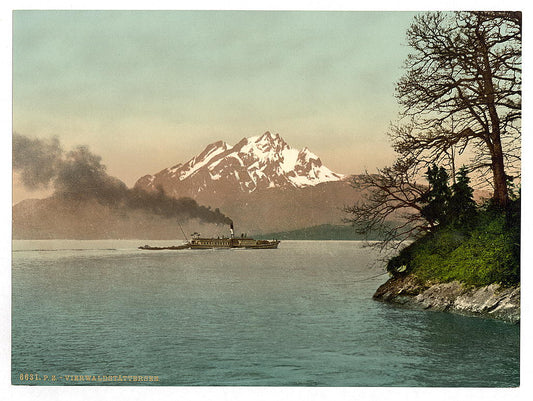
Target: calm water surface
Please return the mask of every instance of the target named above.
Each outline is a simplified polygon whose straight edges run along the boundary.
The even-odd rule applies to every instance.
[[[151,241],[14,241],[13,249],[12,383],[17,384],[201,385],[272,386],[445,386],[506,387],[519,385],[519,326],[502,322],[443,313],[400,309],[372,300],[374,290],[387,279],[385,275],[369,278],[382,272],[375,253],[358,242],[312,241],[284,241],[277,250],[140,251],[135,248]],[[158,376],[159,382],[72,382],[65,379],[67,375],[122,376],[145,375]],[[20,381],[25,374],[56,375],[57,381]]]

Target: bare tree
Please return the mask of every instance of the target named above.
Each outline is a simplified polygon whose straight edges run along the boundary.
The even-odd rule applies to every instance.
[[[494,192],[493,200],[500,206],[505,206],[509,199],[507,170],[519,169],[520,157],[521,104],[521,14],[517,12],[492,12],[461,12],[453,13],[431,12],[417,16],[407,33],[408,44],[413,50],[406,62],[406,73],[397,84],[396,94],[402,109],[402,124],[392,125],[389,135],[398,158],[393,166],[381,169],[375,174],[366,173],[352,178],[352,186],[362,191],[363,199],[358,203],[344,209],[350,216],[346,221],[351,222],[361,234],[380,230],[384,239],[380,246],[398,245],[407,239],[433,229],[435,223],[426,219],[421,211],[429,188],[418,183],[431,165],[449,165],[455,183],[456,156],[472,154],[469,165],[462,172],[478,172],[483,179],[490,174]],[[398,223],[394,226],[387,224],[391,219]]]
[[[367,234],[371,232],[378,232],[383,240],[376,244],[383,248],[390,246],[395,248],[401,245],[405,240],[431,229],[431,223],[424,219],[421,213],[422,209],[421,199],[427,191],[427,186],[423,186],[412,181],[413,173],[416,163],[412,160],[398,160],[392,167],[388,167],[378,170],[377,174],[365,174],[351,177],[351,185],[362,192],[362,199],[357,204],[345,207],[344,211],[350,215],[345,221],[353,224],[357,232],[361,234]],[[396,224],[390,224],[392,219]]]
[[[413,50],[406,62],[407,73],[398,81],[396,94],[402,109],[402,116],[408,119],[407,125],[394,127],[392,134],[393,146],[402,157],[414,157],[423,165],[440,161],[456,148],[460,153],[467,148],[474,154],[468,170],[492,174],[495,202],[504,207],[508,200],[507,176],[506,171],[518,168],[520,157],[521,103],[521,14],[517,12],[462,12],[452,13],[430,12],[417,16],[407,33],[408,44]]]

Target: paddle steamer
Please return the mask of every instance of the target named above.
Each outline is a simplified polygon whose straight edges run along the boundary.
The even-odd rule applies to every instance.
[[[201,237],[199,233],[194,233],[191,240],[186,239],[186,243],[178,246],[160,247],[154,247],[147,245],[139,247],[139,249],[146,250],[164,250],[195,249],[215,249],[219,248],[226,249],[234,248],[255,249],[276,249],[281,241],[277,240],[258,240],[250,238],[243,234],[239,237],[235,238],[233,223],[230,224],[230,238],[225,237],[211,238]]]

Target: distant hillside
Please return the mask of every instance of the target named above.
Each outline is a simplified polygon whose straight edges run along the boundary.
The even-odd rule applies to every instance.
[[[364,236],[356,233],[352,226],[342,225],[337,225],[324,224],[310,227],[296,230],[272,233],[254,236],[255,238],[262,239],[271,239],[273,238],[281,240],[379,240],[378,235]]]

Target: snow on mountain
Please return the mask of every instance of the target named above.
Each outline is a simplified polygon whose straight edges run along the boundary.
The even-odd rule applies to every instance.
[[[184,164],[180,164],[163,170],[155,175],[144,176],[137,182],[136,186],[147,189],[154,189],[162,185],[167,191],[169,186],[174,188],[186,185],[189,190],[193,187],[198,187],[198,192],[222,185],[231,187],[245,193],[253,192],[259,189],[292,187],[299,188],[311,186],[326,182],[343,180],[346,176],[334,172],[322,164],[321,159],[307,148],[299,150],[290,147],[279,134],[272,135],[268,130],[263,135],[244,138],[232,147],[220,140],[207,146],[205,150]],[[179,192],[175,188],[172,192]]]

